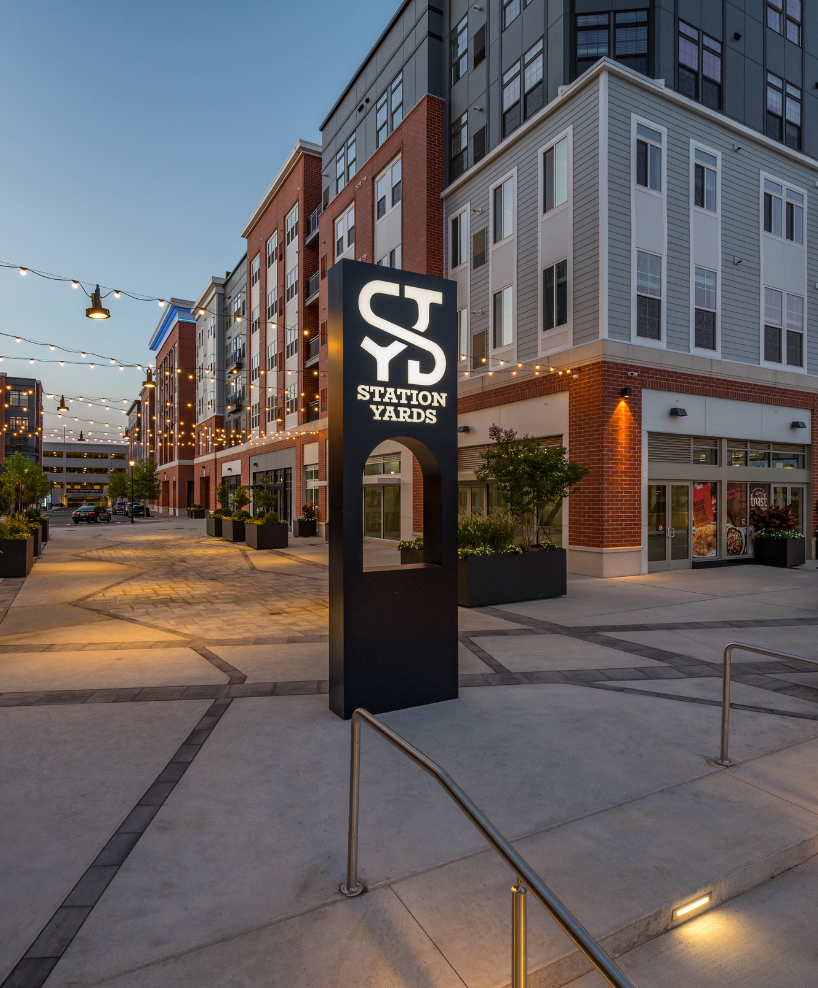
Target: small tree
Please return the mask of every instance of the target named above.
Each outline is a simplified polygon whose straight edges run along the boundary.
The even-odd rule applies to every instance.
[[[275,510],[277,506],[277,495],[272,492],[265,486],[257,486],[253,488],[253,503],[256,514],[263,514]]]
[[[117,470],[110,475],[107,487],[108,498],[114,501],[121,498],[129,497],[131,492],[131,479],[124,470]]]
[[[145,502],[150,500],[157,501],[160,495],[160,482],[157,476],[156,464],[151,457],[138,463],[133,467],[134,497],[138,500]]]
[[[32,462],[18,452],[14,452],[5,461],[0,479],[0,508],[5,513],[19,513],[28,505],[38,503],[47,496],[51,489],[51,483],[38,464]]]
[[[218,504],[225,509],[229,507],[230,499],[230,490],[227,481],[223,479],[215,488],[215,494]]]
[[[520,525],[524,544],[530,546],[537,535],[537,519],[547,504],[556,504],[571,493],[590,471],[585,466],[568,461],[565,446],[541,447],[538,439],[525,435],[519,439],[514,430],[505,430],[493,424],[488,431],[492,444],[482,455],[484,462],[475,475],[480,482],[494,481],[514,521]]]
[[[235,490],[232,497],[232,505],[235,511],[239,511],[246,507],[250,500],[246,486],[239,485]]]

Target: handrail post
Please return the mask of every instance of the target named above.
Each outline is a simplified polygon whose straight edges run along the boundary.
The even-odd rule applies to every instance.
[[[351,726],[349,813],[347,881],[340,886],[341,893],[348,897],[355,897],[363,892],[363,885],[357,878],[358,838],[360,773],[360,754],[361,720],[356,711],[353,715]]]
[[[715,760],[717,764],[728,767],[732,766],[734,763],[730,761],[728,753],[729,735],[730,692],[731,680],[731,656],[734,645],[730,643],[724,648],[723,673],[722,717],[721,730],[721,744],[720,757]]]
[[[511,988],[527,988],[527,891],[518,875],[515,885],[511,887],[512,897],[512,971]]]

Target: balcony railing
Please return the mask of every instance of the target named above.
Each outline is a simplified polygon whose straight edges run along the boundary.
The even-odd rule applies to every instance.
[[[318,301],[319,293],[319,272],[316,272],[308,279],[305,305],[311,305]]]
[[[306,342],[305,349],[305,367],[309,367],[318,360],[319,356],[320,342],[320,337],[317,335]]]
[[[229,352],[226,357],[226,368],[229,370],[235,367],[235,368],[240,369],[245,355],[245,346],[240,349]]]
[[[315,237],[317,236],[319,228],[319,222],[320,216],[323,210],[323,205],[319,205],[317,209],[309,216],[307,223],[307,228],[305,238],[305,245],[310,244]]]

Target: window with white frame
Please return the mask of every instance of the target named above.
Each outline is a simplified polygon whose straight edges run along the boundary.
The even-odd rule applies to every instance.
[[[564,260],[543,270],[543,330],[547,331],[566,324],[568,320],[568,269],[567,260]]]
[[[527,120],[543,106],[544,100],[543,65],[544,58],[543,51],[543,41],[541,39],[526,52],[523,57],[524,115]]]
[[[452,122],[451,127],[451,176],[453,180],[460,176],[468,168],[468,112],[464,112],[461,116]]]
[[[697,266],[694,273],[694,292],[695,296],[694,319],[694,344],[697,349],[717,350],[717,272]]]
[[[253,307],[251,314],[251,334],[256,333],[260,327],[260,306]]]
[[[717,157],[696,147],[694,154],[694,206],[716,213],[717,205]]]
[[[450,249],[451,263],[450,270],[454,270],[468,261],[468,211],[464,210],[452,218],[450,226],[451,233],[450,240]]]
[[[259,428],[260,422],[260,402],[252,403],[251,410],[251,429]]]
[[[292,414],[298,411],[298,407],[297,385],[293,384],[288,387],[286,393],[286,414]]]
[[[452,86],[456,83],[466,74],[468,67],[468,19],[465,15],[455,27],[451,34]]]
[[[266,416],[267,422],[274,422],[277,418],[277,412],[278,402],[276,393],[266,397]]]
[[[546,150],[543,156],[543,177],[544,183],[543,206],[543,212],[548,212],[568,201],[568,140],[566,136],[552,147]]]
[[[781,183],[765,178],[764,183],[764,232],[800,244],[804,243],[804,195]]]
[[[377,265],[397,269],[401,269],[401,245],[398,245],[377,261]]]
[[[518,127],[521,121],[521,70],[519,59],[515,64],[504,73],[502,79],[502,136],[505,137]]]
[[[355,208],[353,207],[335,221],[335,254],[337,260],[343,253],[354,245],[355,237]]]
[[[402,168],[401,161],[399,157],[376,180],[376,220],[380,220],[401,201],[402,193]]]
[[[274,321],[277,316],[277,286],[273,286],[267,294],[266,303],[266,317],[268,321]]]
[[[661,132],[637,122],[636,161],[636,179],[637,185],[660,193],[662,189],[662,147],[663,141]]]
[[[269,268],[273,266],[277,260],[278,248],[278,236],[276,230],[267,241],[267,267]]]
[[[465,307],[457,311],[457,316],[458,338],[458,360],[461,361],[468,359],[468,311]]]
[[[298,205],[297,202],[295,206],[286,217],[286,244],[288,245],[292,242],[297,239],[298,233]]]
[[[796,367],[803,367],[804,307],[803,297],[765,286],[764,309],[764,361],[771,363],[785,364]]]
[[[520,0],[502,0],[503,18],[503,29],[506,29],[519,14],[520,10]]]
[[[659,255],[637,250],[637,292],[636,335],[640,338],[657,341],[661,340],[662,259]]]
[[[494,210],[493,223],[493,243],[496,244],[513,234],[514,230],[513,215],[513,178],[510,177],[493,189],[493,206]]]
[[[513,287],[509,286],[493,294],[493,344],[495,349],[507,346],[512,343],[513,316]]]
[[[298,352],[298,330],[297,326],[286,329],[285,336],[285,359],[292,357]]]
[[[260,355],[258,354],[251,358],[250,377],[251,382],[259,379],[260,363]]]
[[[277,340],[274,340],[267,345],[267,370],[276,370],[277,366]]]
[[[250,273],[250,277],[251,287],[259,283],[260,275],[260,256],[256,255],[251,262]]]
[[[288,302],[297,297],[298,291],[298,266],[296,265],[286,276],[285,301]]]

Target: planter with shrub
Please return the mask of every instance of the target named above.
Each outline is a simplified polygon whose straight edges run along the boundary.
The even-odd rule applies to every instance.
[[[187,510],[187,517],[196,519],[205,518],[206,513],[204,508],[199,504],[192,504]]]
[[[305,503],[302,507],[302,515],[293,521],[293,533],[294,537],[313,537],[317,535],[317,519],[314,505],[311,503]]]
[[[258,550],[283,548],[288,546],[288,527],[285,523],[281,523],[276,512],[267,512],[267,513],[245,521],[244,529],[247,546]]]
[[[755,531],[754,542],[754,553],[756,562],[763,565],[785,568],[804,564],[806,555],[806,539],[796,528],[796,518],[791,504],[784,507],[771,507],[763,511],[752,511],[752,523]]]
[[[211,537],[216,537],[220,538],[222,535],[222,527],[223,513],[221,509],[217,509],[206,518],[206,534]]]
[[[251,518],[248,512],[237,510],[231,515],[224,516],[222,520],[222,540],[234,543],[243,542],[245,539],[245,522]]]
[[[41,514],[38,509],[32,508],[25,512],[27,518],[33,523],[39,524],[41,531],[41,544],[47,543],[49,536],[49,525],[48,527],[49,517]]]
[[[18,578],[27,576],[32,569],[34,556],[34,537],[31,533],[27,519],[18,513],[0,521],[0,577]]]
[[[423,541],[422,536],[410,541],[403,540],[398,543],[398,548],[400,552],[400,559],[401,565],[414,564],[421,564],[424,562]]]

